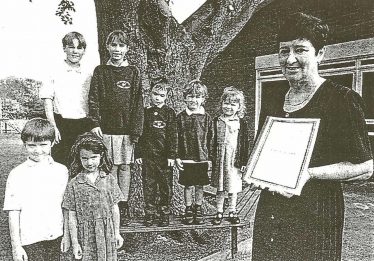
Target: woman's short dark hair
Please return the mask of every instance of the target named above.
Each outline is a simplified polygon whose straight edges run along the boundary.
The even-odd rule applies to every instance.
[[[85,39],[84,39],[83,35],[78,32],[73,32],[75,31],[71,32],[70,32],[65,35],[62,40],[63,48],[64,48],[69,45],[72,45],[74,39],[77,39],[79,43],[78,46],[79,47],[83,47],[81,48],[86,49],[87,44],[86,43]]]
[[[278,42],[284,42],[291,41],[297,39],[305,39],[310,41],[317,52],[321,49],[326,45],[329,31],[328,25],[320,19],[311,15],[306,14],[299,12],[289,16],[280,27],[278,34]]]

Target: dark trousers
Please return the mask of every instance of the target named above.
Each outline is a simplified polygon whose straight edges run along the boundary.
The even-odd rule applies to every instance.
[[[144,200],[145,202],[145,214],[154,214],[157,212],[161,212],[165,214],[169,214],[169,207],[172,191],[172,173],[171,169],[167,165],[167,159],[143,159],[143,167],[142,171]]]
[[[60,259],[60,253],[61,237],[58,238],[53,240],[51,240],[43,241],[28,245],[23,246],[24,250],[25,250],[28,257],[28,261],[59,261]]]
[[[67,119],[63,118],[58,113],[54,115],[57,127],[59,129],[61,137],[61,141],[57,144],[52,147],[52,156],[54,160],[58,162],[67,166],[68,168],[69,160],[69,156],[71,148],[76,140],[77,136],[91,130],[92,125],[90,119],[86,118],[78,119]]]

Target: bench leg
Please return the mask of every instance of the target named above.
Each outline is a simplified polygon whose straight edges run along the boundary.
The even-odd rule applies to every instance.
[[[234,259],[238,251],[237,238],[238,235],[237,231],[237,227],[231,227],[231,249],[232,259]]]

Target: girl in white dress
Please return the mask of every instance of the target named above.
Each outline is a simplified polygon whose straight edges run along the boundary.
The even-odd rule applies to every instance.
[[[221,224],[223,217],[224,193],[228,192],[229,208],[229,216],[228,220],[233,224],[238,224],[240,221],[236,211],[237,198],[237,194],[242,191],[242,173],[244,172],[249,153],[248,127],[243,118],[245,110],[245,102],[243,92],[240,91],[233,87],[226,87],[221,98],[221,115],[214,119],[214,124],[216,136],[214,150],[214,167],[212,177],[212,186],[217,188],[216,203],[217,201],[217,212],[216,216],[213,220],[213,224],[217,225]]]

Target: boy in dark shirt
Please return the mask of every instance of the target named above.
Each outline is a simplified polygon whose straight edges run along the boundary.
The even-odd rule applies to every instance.
[[[143,134],[139,141],[139,150],[136,148],[136,163],[142,164],[143,189],[144,193],[145,209],[144,225],[151,226],[154,222],[156,214],[160,216],[159,226],[169,226],[169,209],[172,179],[172,173],[170,169],[174,164],[177,148],[177,133],[176,114],[173,109],[164,104],[167,97],[168,85],[164,82],[155,84],[152,88],[150,95],[152,106],[145,109],[144,128]]]

